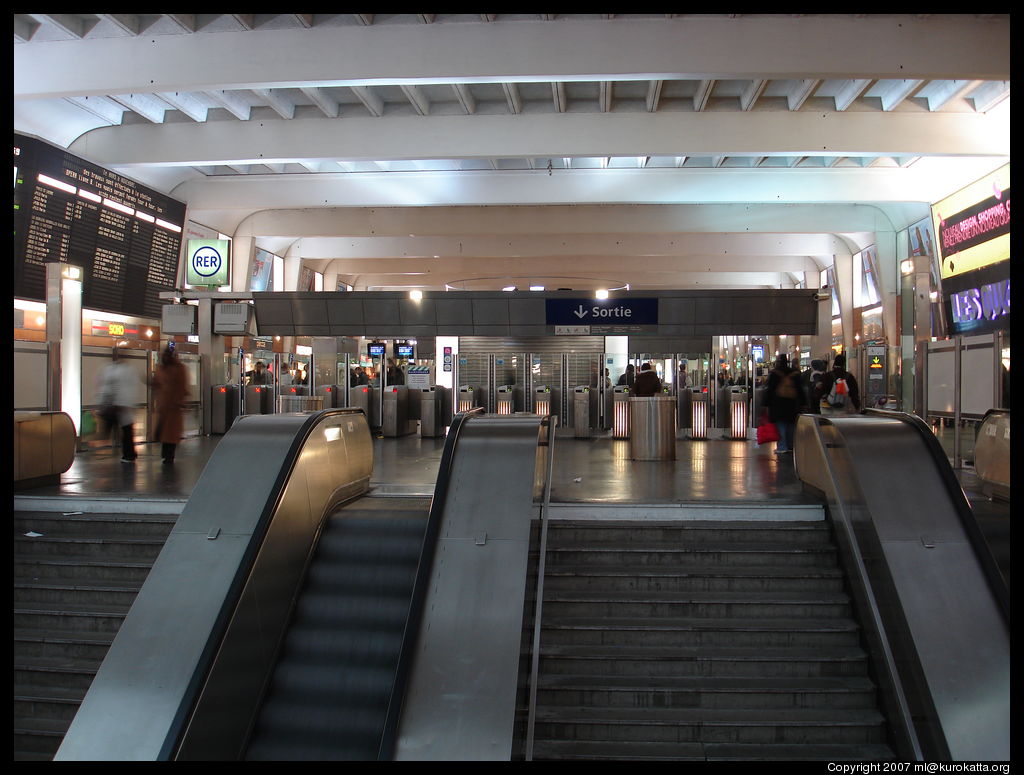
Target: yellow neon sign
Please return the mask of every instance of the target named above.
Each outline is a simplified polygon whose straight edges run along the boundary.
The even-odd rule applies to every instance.
[[[932,206],[932,219],[939,253],[941,278],[945,279],[1008,259],[1010,255],[1010,165],[1008,164]]]

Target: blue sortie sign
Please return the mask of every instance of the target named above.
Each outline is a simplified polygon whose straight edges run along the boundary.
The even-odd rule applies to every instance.
[[[658,298],[607,299],[546,299],[546,325],[658,325]]]

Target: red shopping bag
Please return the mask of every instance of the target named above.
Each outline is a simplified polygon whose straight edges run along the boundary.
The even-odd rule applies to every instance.
[[[777,426],[768,419],[767,412],[762,413],[756,434],[756,441],[759,446],[766,443],[777,442],[780,438]]]

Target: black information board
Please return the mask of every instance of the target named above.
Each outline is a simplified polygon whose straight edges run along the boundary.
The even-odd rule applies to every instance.
[[[38,139],[14,134],[14,297],[45,301],[45,263],[60,261],[83,268],[83,308],[159,319],[161,312],[160,292],[176,290],[186,205],[125,177],[84,160]]]

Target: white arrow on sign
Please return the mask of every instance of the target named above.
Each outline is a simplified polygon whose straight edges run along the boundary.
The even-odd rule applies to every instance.
[[[582,304],[580,304],[578,310],[574,311],[574,313],[577,317],[581,319],[587,316],[588,312],[587,311]]]

